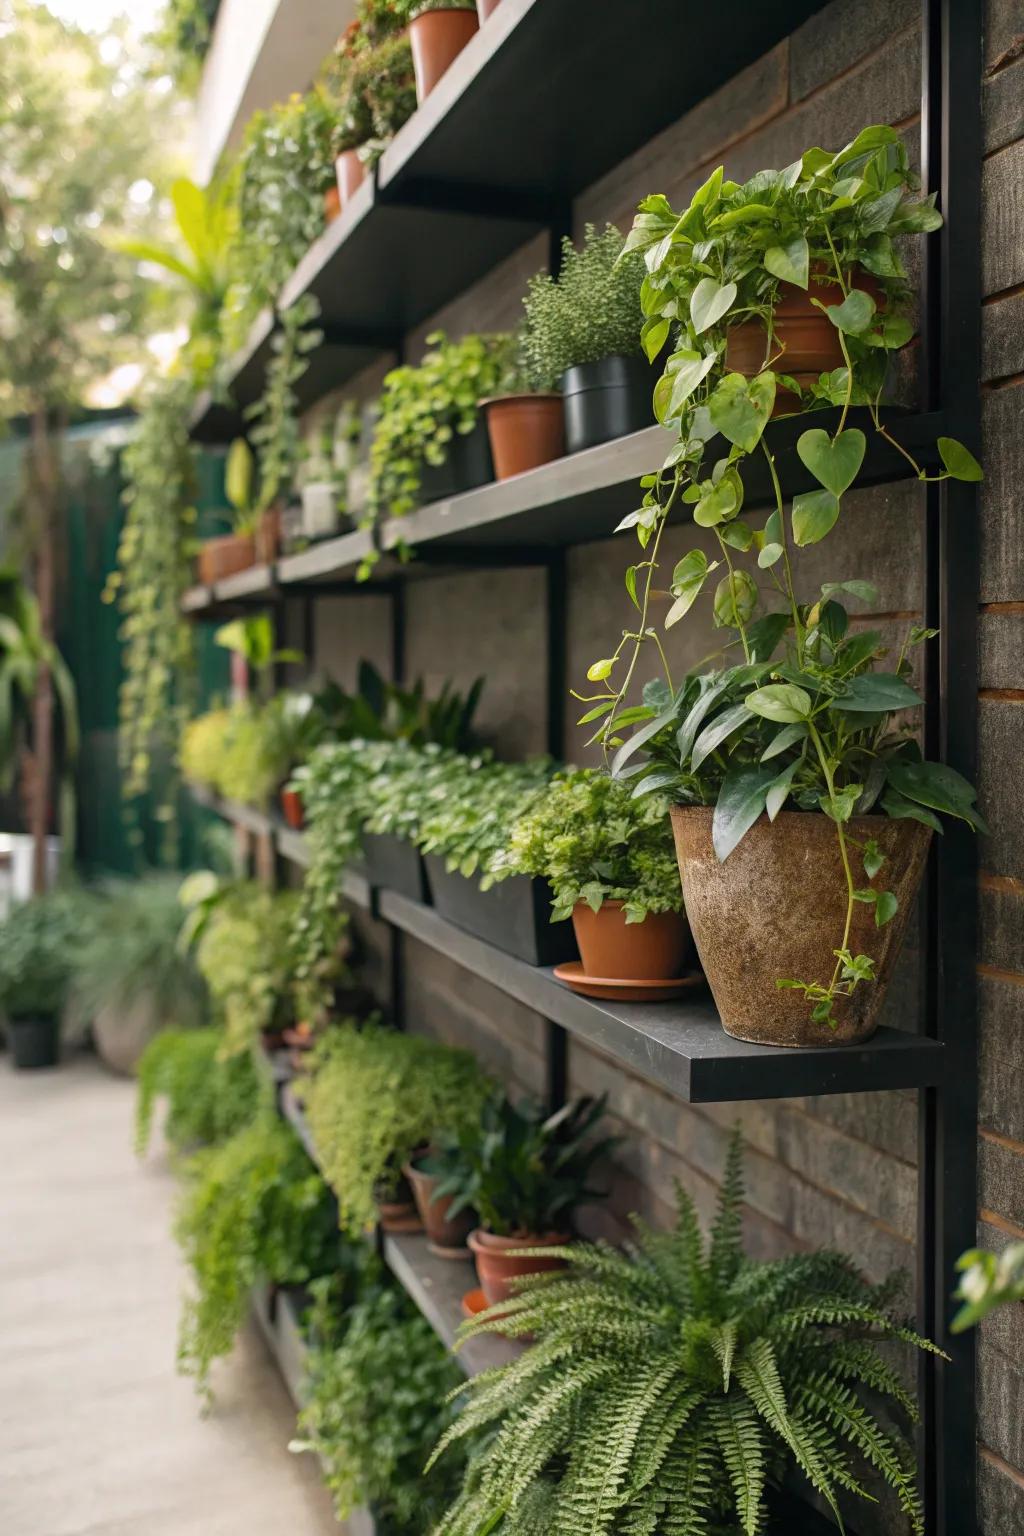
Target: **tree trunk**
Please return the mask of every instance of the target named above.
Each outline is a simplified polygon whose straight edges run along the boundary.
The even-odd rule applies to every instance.
[[[54,442],[45,408],[38,408],[32,416],[32,497],[33,543],[35,548],[36,590],[42,637],[51,643],[54,638],[55,576],[55,518],[57,494],[57,468],[54,458]],[[33,707],[33,752],[35,767],[31,804],[30,829],[33,840],[33,890],[36,895],[44,894],[47,883],[47,840],[50,829],[50,809],[54,778],[53,687],[49,668],[44,665],[40,669]]]

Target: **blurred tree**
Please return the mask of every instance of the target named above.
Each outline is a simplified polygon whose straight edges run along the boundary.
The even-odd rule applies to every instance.
[[[173,141],[173,96],[168,79],[154,79],[146,48],[124,26],[100,38],[62,23],[44,5],[24,0],[0,0],[0,419],[26,418],[29,428],[19,519],[25,558],[33,573],[43,646],[53,644],[54,629],[56,517],[60,501],[60,439],[69,414],[86,397],[89,387],[121,363],[140,360],[152,310],[151,287],[138,281],[131,258],[113,248],[115,237],[150,237],[159,217],[153,186],[162,179],[163,145]],[[49,668],[42,665],[32,711],[31,830],[35,838],[35,885],[42,890],[45,879],[45,839],[53,796],[54,758],[53,686]]]

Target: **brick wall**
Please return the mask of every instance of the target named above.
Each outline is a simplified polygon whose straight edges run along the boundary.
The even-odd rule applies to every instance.
[[[1018,788],[1024,713],[1024,37],[1020,0],[990,0],[986,40],[984,210],[984,441],[986,473],[981,505],[981,797],[993,834],[982,843],[980,964],[981,1062],[979,1237],[994,1248],[1024,1234],[1024,833]],[[703,1108],[684,1106],[577,1042],[570,1043],[572,1091],[608,1092],[614,1125],[623,1135],[608,1205],[585,1214],[586,1230],[619,1233],[630,1210],[667,1223],[677,1178],[709,1210],[729,1128],[739,1118],[748,1147],[748,1234],[753,1251],[769,1255],[794,1246],[833,1243],[858,1256],[871,1275],[913,1265],[916,1188],[915,1096],[893,1093]],[[639,196],[661,190],[678,206],[718,162],[739,180],[765,165],[785,165],[811,144],[838,146],[874,120],[900,126],[915,152],[921,78],[916,0],[836,0],[833,5],[577,199],[575,225],[612,220],[627,228]],[[482,670],[489,676],[481,722],[505,752],[521,754],[544,747],[546,633],[540,573],[511,571],[428,579],[410,586],[407,610],[407,672],[466,685]],[[498,1076],[526,1090],[542,1088],[543,1022],[438,956],[410,943],[406,947],[409,1026],[474,1046]],[[847,496],[842,525],[821,549],[801,553],[801,568],[814,585],[823,571],[871,578],[880,589],[879,613],[863,619],[897,632],[918,613],[921,589],[919,492],[909,483]],[[986,1322],[979,1342],[982,1536],[1019,1536],[1024,1529],[1024,1336],[1020,1307]],[[622,576],[631,545],[622,537],[573,549],[569,557],[569,661],[575,683],[627,618]],[[533,242],[407,341],[413,358],[435,324],[454,334],[510,324],[527,277],[545,258],[543,241]],[[363,637],[363,598],[321,600],[333,615],[316,626],[332,654],[319,659],[345,671],[337,650]],[[888,1022],[916,1027],[917,976],[912,935],[886,1010]],[[671,660],[681,670],[708,654],[713,635],[688,622],[671,634]],[[666,564],[698,542],[698,529],[679,527],[666,539]],[[379,370],[349,392],[365,398],[378,386]],[[580,761],[583,749],[570,725],[565,756]],[[901,1529],[887,1511],[871,1530]],[[680,70],[680,107],[685,107],[685,70]]]

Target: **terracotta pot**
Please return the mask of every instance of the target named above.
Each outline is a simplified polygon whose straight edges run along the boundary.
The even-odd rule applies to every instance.
[[[671,815],[687,913],[697,949],[726,1032],[737,1038],[769,1045],[792,1046],[859,1043],[873,1034],[924,869],[931,831],[918,822],[877,816],[855,817],[847,826],[858,843],[875,837],[887,859],[878,884],[894,893],[900,905],[894,919],[878,930],[872,906],[855,903],[850,950],[869,955],[876,961],[876,981],[860,983],[850,997],[836,1000],[835,1027],[810,1021],[811,1006],[800,991],[777,988],[777,978],[828,983],[835,963],[833,952],[842,939],[846,910],[846,886],[834,822],[819,813],[782,812],[773,824],[763,814],[723,864],[718,862],[712,846],[712,808],[672,807]]]
[[[384,1232],[399,1233],[417,1232],[422,1230],[422,1224],[415,1205],[412,1191],[406,1178],[402,1176],[391,1191],[391,1199],[376,1198],[380,1226]]]
[[[335,164],[339,202],[339,211],[346,206],[366,177],[366,166],[360,158],[357,149],[344,150],[337,158]]]
[[[431,1174],[410,1163],[403,1170],[412,1190],[416,1206],[426,1231],[430,1250],[442,1258],[460,1259],[468,1257],[467,1238],[476,1221],[475,1213],[467,1208],[450,1220],[447,1214],[454,1198],[449,1195],[434,1201],[433,1194],[439,1181],[436,1175]]]
[[[477,0],[477,6],[479,21],[481,25],[493,14],[501,0]]]
[[[452,8],[431,10],[414,17],[409,25],[409,34],[412,50],[418,103],[422,104],[447,70],[479,29],[476,9]]]
[[[503,480],[527,471],[564,455],[564,411],[562,395],[553,393],[493,397],[479,402],[485,409],[496,479]]]
[[[209,585],[252,566],[256,559],[254,538],[247,534],[232,534],[206,540],[201,544],[197,557],[197,572],[200,583]]]
[[[300,791],[289,788],[283,788],[280,795],[283,813],[288,826],[294,830],[301,830],[304,825],[304,809]]]
[[[280,508],[275,507],[263,513],[256,529],[255,538],[256,559],[258,563],[271,564],[276,560],[280,546],[281,528],[281,515]]]
[[[468,1244],[475,1258],[477,1273],[489,1306],[508,1300],[517,1291],[513,1281],[522,1276],[562,1269],[567,1265],[562,1258],[514,1257],[516,1249],[563,1246],[571,1240],[567,1233],[550,1233],[539,1235],[526,1233],[504,1238],[478,1228],[468,1235]]]
[[[790,374],[803,386],[813,383],[821,373],[845,366],[838,331],[826,314],[814,305],[814,298],[828,305],[838,305],[843,299],[837,284],[823,281],[813,275],[807,290],[786,282],[780,283],[778,304],[775,311],[772,355],[774,371]],[[726,367],[750,377],[758,373],[765,366],[768,341],[766,328],[760,319],[755,318],[731,328],[727,336]],[[857,270],[851,285],[869,293],[878,307],[883,307],[884,297],[881,285],[870,274]],[[798,398],[790,391],[779,389],[772,416],[798,408]]]
[[[623,901],[606,899],[597,913],[585,902],[576,903],[573,913],[573,924],[584,971],[589,976],[627,980],[676,979],[684,974],[691,956],[692,946],[688,925],[684,913],[649,913],[642,923],[626,924]]]
[[[327,189],[324,195],[324,204],[325,218],[327,225],[331,224],[339,217],[342,205],[339,187],[337,185]]]

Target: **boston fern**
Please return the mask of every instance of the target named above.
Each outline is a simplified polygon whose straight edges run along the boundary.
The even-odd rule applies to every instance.
[[[916,1536],[924,1530],[909,1446],[877,1420],[864,1397],[886,1398],[909,1419],[916,1418],[916,1405],[877,1343],[896,1338],[926,1350],[934,1347],[894,1322],[887,1308],[891,1287],[871,1287],[842,1255],[824,1250],[766,1263],[745,1259],[741,1249],[741,1152],[734,1138],[710,1241],[703,1242],[692,1200],[679,1188],[677,1228],[656,1234],[637,1222],[637,1244],[625,1255],[604,1244],[565,1247],[570,1272],[525,1281],[520,1295],[467,1327],[469,1336],[490,1331],[537,1341],[518,1361],[472,1380],[460,1418],[439,1443],[435,1458],[464,1437],[488,1432],[472,1454],[464,1489],[439,1526],[436,1536],[473,1536],[500,1529],[501,1536],[601,1536],[761,1536],[768,1528],[767,1493],[794,1464],[830,1506],[841,1528],[840,1492],[869,1497],[859,1479],[869,1467],[893,1489]]]

